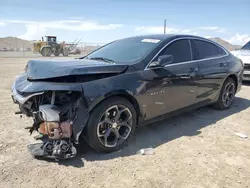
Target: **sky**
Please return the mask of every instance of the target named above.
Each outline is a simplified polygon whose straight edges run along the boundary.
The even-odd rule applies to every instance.
[[[176,34],[187,34],[196,35],[204,37],[219,37],[233,44],[238,44],[243,45],[250,40],[250,0],[70,0],[45,0],[41,1],[27,0],[0,0],[0,37],[12,36],[30,40],[38,40],[45,35],[57,35],[59,41],[73,41],[77,38],[81,39],[81,42],[92,43],[106,43],[114,40],[131,36],[149,34],[160,34],[164,32],[164,18],[167,24],[166,32]]]

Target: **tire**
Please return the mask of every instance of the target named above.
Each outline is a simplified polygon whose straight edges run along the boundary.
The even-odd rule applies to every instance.
[[[55,56],[59,56],[60,54],[60,50],[56,50],[54,54]]]
[[[136,124],[137,116],[134,106],[130,102],[124,98],[120,97],[112,97],[102,102],[91,112],[89,121],[88,121],[85,132],[85,141],[93,148],[99,152],[113,152],[119,150],[124,147],[133,133],[135,129]],[[109,114],[110,119],[109,120],[113,119],[115,121],[116,117],[120,117],[120,120],[117,121],[117,125],[115,122],[107,121],[114,124],[108,124],[105,119],[105,114]],[[122,124],[126,125],[120,122],[126,122],[127,119],[129,119],[126,126],[118,126]],[[122,112],[120,116],[113,112],[118,110]],[[120,138],[116,140],[117,131],[119,134]],[[109,135],[106,140],[104,135]],[[113,117],[114,113],[117,115]],[[103,121],[105,123],[99,123]],[[115,146],[114,143],[118,143]],[[105,113],[108,111],[110,113]],[[131,114],[131,118],[129,118],[130,116]],[[113,106],[118,106],[116,107]]]
[[[224,110],[230,108],[232,103],[233,103],[233,101],[235,97],[236,90],[237,90],[235,81],[231,78],[230,77],[226,79],[221,89],[218,101],[215,103],[213,107],[220,110]],[[225,102],[225,96],[226,98],[229,97],[233,97],[227,102],[229,103]],[[230,92],[228,92],[229,87],[231,88],[230,91]],[[231,93],[229,94],[227,93]]]
[[[52,52],[52,49],[48,47],[44,47],[41,51],[41,54],[46,57],[47,57],[51,56]]]
[[[68,56],[69,52],[70,51],[66,48],[64,48],[63,50],[63,54],[62,52],[63,56]]]

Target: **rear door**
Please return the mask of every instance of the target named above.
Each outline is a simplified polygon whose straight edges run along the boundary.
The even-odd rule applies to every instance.
[[[228,55],[228,53],[223,49],[217,45],[211,42],[205,40],[197,39],[191,39],[191,43],[192,49],[193,59],[198,62],[199,68],[199,74],[197,75],[199,78],[197,82],[197,102],[206,101],[208,102],[213,100],[219,92],[220,85],[222,84],[224,80],[228,73],[228,65],[224,57]]]

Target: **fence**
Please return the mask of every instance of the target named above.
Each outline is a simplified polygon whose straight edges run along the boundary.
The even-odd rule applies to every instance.
[[[106,44],[104,43],[81,43],[77,45],[76,49],[79,49],[81,53],[81,55],[86,55],[96,49]]]
[[[15,45],[11,44],[5,44],[0,46],[0,58],[3,57],[1,58],[10,57],[8,58],[14,57],[12,58],[19,57],[25,57],[29,58],[36,57],[42,57],[42,55],[38,52],[33,52],[33,45],[34,44],[25,42],[20,44],[20,43]],[[78,44],[77,45],[73,50],[69,52],[69,56],[82,56],[86,55],[96,49],[106,44],[104,43],[87,43],[83,42]],[[52,58],[55,55],[51,55]]]

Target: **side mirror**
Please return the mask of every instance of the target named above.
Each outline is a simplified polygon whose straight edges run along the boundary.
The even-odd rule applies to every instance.
[[[172,63],[173,59],[173,56],[171,55],[163,55],[159,56],[157,61],[153,62],[148,66],[150,67],[163,67],[168,64]]]
[[[171,64],[173,61],[173,56],[171,55],[163,55],[158,57],[158,61],[160,66],[164,66],[168,64]]]

